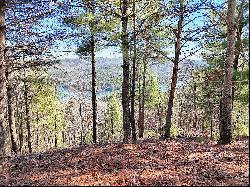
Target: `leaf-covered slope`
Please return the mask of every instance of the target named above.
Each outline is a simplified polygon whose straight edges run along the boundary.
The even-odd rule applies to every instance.
[[[58,150],[34,155],[18,157],[9,160],[1,164],[4,174],[0,172],[0,183],[7,185],[209,185],[249,185],[249,154],[248,140],[235,142],[231,145],[223,146],[212,143],[198,143],[190,140],[183,141],[179,140],[167,141],[148,140],[135,144],[111,144],[104,146],[91,146],[87,147]]]

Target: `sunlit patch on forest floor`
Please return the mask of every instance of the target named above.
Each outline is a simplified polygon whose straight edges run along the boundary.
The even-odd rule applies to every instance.
[[[249,140],[236,141],[230,145],[216,145],[216,142],[199,143],[191,140],[172,140],[170,141],[148,140],[133,144],[111,144],[104,146],[93,146],[78,148],[65,149],[27,156],[21,156],[6,160],[2,159],[1,163],[0,184],[7,185],[206,185],[210,186],[219,185],[249,185]]]

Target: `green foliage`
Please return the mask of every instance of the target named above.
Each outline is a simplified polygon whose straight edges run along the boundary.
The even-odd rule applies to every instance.
[[[240,123],[242,124],[237,123],[234,127],[233,133],[233,137],[244,136],[249,136],[249,124],[245,123]]]
[[[235,80],[239,80],[243,81],[244,80],[248,80],[249,76],[249,69],[243,69],[245,70],[237,71],[234,70],[233,75],[233,79]]]
[[[148,138],[159,138],[160,136],[160,134],[155,131],[157,130],[152,129],[149,129],[145,130],[144,136]]]
[[[247,105],[243,106],[241,101],[237,102],[238,101],[234,102],[234,106],[232,114],[233,124],[233,137],[244,136],[249,136],[249,120],[248,107]]]
[[[170,136],[174,138],[175,138],[179,135],[183,134],[184,130],[176,125],[177,124],[173,124],[171,127],[170,132]]]
[[[106,129],[105,138],[104,137],[102,138],[107,139],[111,138],[113,140],[117,140],[119,137],[122,130],[122,119],[121,106],[118,99],[117,98],[116,94],[112,94],[108,99],[108,102],[107,111],[105,115],[105,125]]]
[[[234,71],[233,78],[235,80],[236,80],[234,84],[235,84],[236,91],[235,94],[234,101],[239,102],[240,102],[244,105],[247,105],[249,102],[249,69],[245,69],[245,70],[238,71]]]
[[[88,56],[91,52],[91,45],[90,41],[87,41],[87,42],[77,48],[76,54],[78,54],[80,56]]]
[[[40,75],[34,74],[32,75],[33,81],[31,85],[31,90],[33,94],[31,104],[32,104],[31,108],[32,112],[35,117],[34,123],[41,127],[43,125],[50,128],[50,129],[54,129],[55,124],[56,122],[57,127],[57,131],[60,132],[65,125],[64,114],[64,109],[62,104],[57,96],[56,88],[55,87],[47,74],[39,72],[41,73]]]
[[[243,84],[245,85],[239,85],[237,88],[236,94],[234,100],[237,101],[241,102],[243,105],[247,105],[249,102],[249,85],[247,84]]]
[[[148,73],[149,79],[147,82],[145,92],[145,103],[146,107],[151,108],[151,109],[154,108],[163,101],[163,93],[160,92],[160,87],[156,76],[152,73]]]
[[[93,137],[93,132],[92,131],[88,131],[85,136],[85,143],[89,145],[93,144],[93,138],[92,135]]]

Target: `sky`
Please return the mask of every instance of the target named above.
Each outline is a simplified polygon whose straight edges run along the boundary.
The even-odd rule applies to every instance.
[[[74,51],[76,51],[76,44],[70,45],[72,46],[67,46],[66,41],[60,41],[62,42],[58,42],[57,45],[58,47],[52,49],[52,53],[56,55],[60,55],[60,58],[78,58]],[[116,51],[120,50],[119,49],[118,47],[114,48],[115,47],[109,47],[96,52],[96,57],[100,57],[113,58],[122,57],[122,54]],[[195,19],[197,20],[193,23],[185,27],[186,30],[188,30],[198,26],[202,26],[204,25],[204,21],[202,17],[197,19]],[[46,24],[52,29],[53,27],[56,28],[62,28],[62,25],[53,21],[51,21],[47,20]],[[189,42],[187,46],[183,48],[183,51],[192,49],[196,44],[193,42]],[[198,60],[202,58],[198,55],[200,54],[197,54],[190,56],[189,59],[196,60]],[[168,56],[173,57],[174,55],[174,46],[171,46],[169,47],[170,55]],[[200,13],[196,13],[191,16],[191,19],[200,15],[205,12],[203,11],[198,12]],[[66,50],[69,50],[73,52],[62,52]],[[197,0],[193,0],[193,2],[199,1]]]
[[[75,52],[77,48],[75,45],[75,47],[71,47],[71,49],[69,49],[73,52],[64,52],[65,48],[67,51],[66,47],[66,43],[64,42],[60,42],[59,47],[60,48],[52,49],[53,53],[53,55],[57,56],[61,56],[58,58],[62,59],[69,58],[79,58],[79,57]],[[117,47],[107,47],[107,48],[100,50],[96,52],[96,57],[111,58],[118,58],[122,57],[122,53],[116,52],[120,49]]]

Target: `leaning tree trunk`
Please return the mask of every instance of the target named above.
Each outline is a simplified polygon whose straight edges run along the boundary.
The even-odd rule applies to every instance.
[[[6,79],[7,85],[6,83],[7,93],[7,102],[8,118],[8,122],[9,126],[10,136],[12,150],[16,155],[18,151],[17,141],[17,137],[15,124],[14,107],[13,87],[13,86],[9,76],[10,75],[9,68],[6,68]]]
[[[4,144],[5,140],[4,136],[4,128],[3,124],[4,120],[5,100],[5,59],[5,17],[6,1],[4,0],[0,0],[0,156],[4,154]]]
[[[128,5],[128,0],[123,0],[122,3],[122,15],[121,19],[122,25],[122,33],[121,37],[122,43],[123,66],[123,74],[122,93],[122,98],[123,118],[123,127],[124,135],[123,142],[125,143],[130,141],[131,137],[131,133],[130,116],[130,107],[129,109],[130,102],[130,98],[129,91],[130,87],[129,74],[129,54],[128,31],[127,32],[128,26],[128,11],[127,13]]]
[[[234,0],[228,0],[227,24],[227,56],[225,64],[225,72],[223,88],[221,104],[220,126],[220,136],[219,143],[223,144],[227,144],[231,142],[232,138],[232,81],[233,69],[234,59],[235,37],[235,32],[234,23],[235,11],[236,1]]]
[[[29,153],[32,153],[31,136],[31,132],[30,121],[30,111],[29,104],[28,91],[29,93],[28,88],[28,86],[26,81],[25,80],[24,87],[24,95],[25,105],[25,109],[26,125],[28,134],[27,138],[28,144]]]
[[[173,105],[176,87],[177,82],[178,68],[179,61],[181,49],[181,37],[182,29],[184,14],[184,7],[182,3],[180,3],[180,9],[178,25],[178,30],[176,34],[175,53],[174,65],[173,70],[172,77],[171,88],[168,103],[167,113],[166,118],[166,123],[164,136],[165,140],[166,138],[170,138],[171,121],[173,110]]]
[[[131,116],[130,116],[132,132],[132,137],[133,141],[136,141],[137,138],[136,137],[135,119],[135,94],[136,72],[136,29],[135,16],[136,18],[135,9],[135,0],[133,0],[133,54],[132,71],[132,77],[131,94]]]

